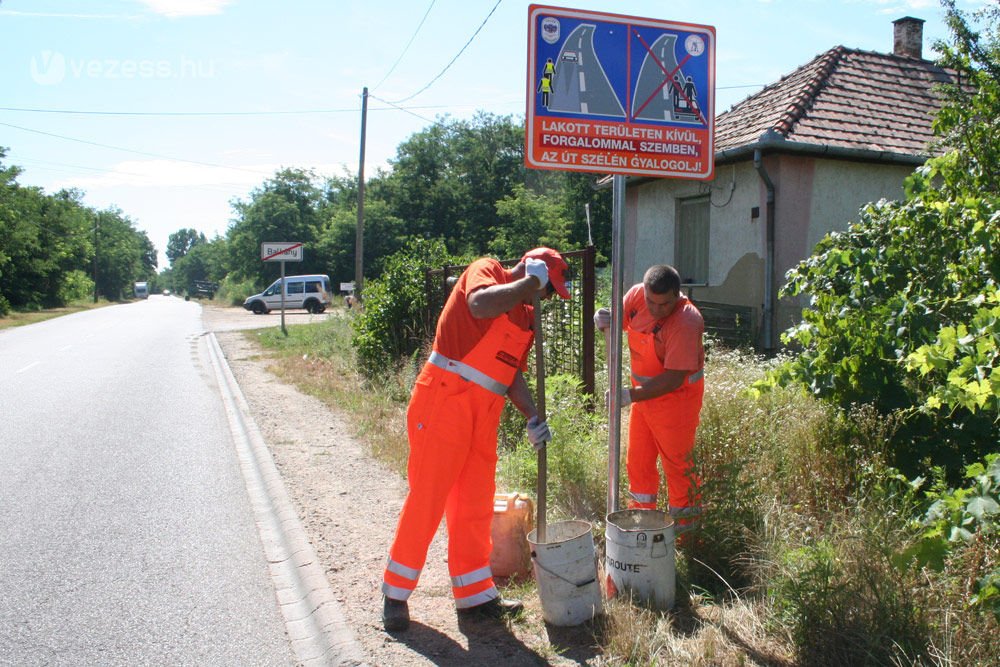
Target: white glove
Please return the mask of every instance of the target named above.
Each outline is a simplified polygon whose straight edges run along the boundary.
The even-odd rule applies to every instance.
[[[624,408],[632,403],[632,398],[629,387],[621,387],[620,402],[620,406]],[[610,390],[607,390],[605,396],[606,409],[610,410],[611,404]]]
[[[546,421],[540,421],[537,416],[529,419],[527,423],[527,433],[528,439],[534,448],[536,452],[545,447],[546,443],[552,439],[551,433]]]
[[[601,308],[594,313],[594,320],[595,326],[602,331],[611,327],[611,311],[607,308]]]
[[[545,286],[549,281],[547,264],[542,260],[534,258],[526,258],[525,265],[526,275],[536,278],[539,282],[539,289]]]

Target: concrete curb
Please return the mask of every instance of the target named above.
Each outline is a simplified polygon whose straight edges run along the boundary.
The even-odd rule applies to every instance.
[[[292,505],[269,450],[253,418],[248,404],[213,333],[207,335],[210,355],[226,411],[247,489],[290,641],[299,664],[308,666],[333,665],[355,666],[366,665],[363,653],[348,625],[321,566]]]

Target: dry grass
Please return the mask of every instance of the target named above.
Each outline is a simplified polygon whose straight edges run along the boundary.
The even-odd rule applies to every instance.
[[[899,567],[898,557],[912,542],[912,512],[884,460],[883,445],[894,424],[866,410],[844,415],[795,390],[779,390],[755,399],[745,390],[764,374],[767,364],[745,354],[715,350],[709,358],[707,390],[696,452],[707,512],[693,538],[679,549],[677,563],[678,607],[669,614],[656,613],[622,600],[611,600],[595,629],[602,653],[591,665],[814,665],[883,664],[996,665],[997,621],[992,615],[968,611],[972,582],[966,573],[995,567],[999,557],[996,541],[961,551],[940,575]],[[358,435],[371,445],[374,454],[404,471],[407,451],[404,411],[415,369],[411,364],[396,370],[380,387],[367,384],[355,371],[347,319],[333,318],[326,324],[291,329],[287,340],[272,333],[266,342],[282,355],[281,376],[353,417]],[[597,549],[601,551],[607,479],[607,419],[587,413],[568,383],[553,381],[547,387],[549,418],[558,434],[549,451],[551,517],[585,518],[594,524]],[[522,442],[523,426],[514,416],[502,426],[498,485],[533,490],[535,456]]]
[[[0,329],[10,328],[27,325],[82,311],[108,306],[115,304],[101,298],[97,303],[87,300],[76,302],[63,307],[21,312],[12,312],[5,316],[0,317]]]

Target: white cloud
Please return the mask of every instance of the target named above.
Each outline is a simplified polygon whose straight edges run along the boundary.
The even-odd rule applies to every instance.
[[[67,179],[54,185],[52,189],[71,188],[89,189],[123,187],[203,187],[226,188],[255,186],[274,173],[276,165],[258,165],[246,167],[232,168],[190,164],[169,160],[135,160],[119,162],[104,174]]]
[[[188,16],[195,16],[216,15],[221,13],[227,5],[231,4],[235,0],[138,0],[154,13],[173,18]]]
[[[259,186],[278,171],[290,165],[279,163],[263,163],[229,168],[222,166],[201,165],[162,159],[149,160],[134,160],[119,162],[103,173],[63,179],[47,187],[52,191],[74,188],[88,191],[115,188],[192,188],[239,194]],[[319,176],[341,174],[344,165],[329,163],[295,165],[300,168],[311,169]]]

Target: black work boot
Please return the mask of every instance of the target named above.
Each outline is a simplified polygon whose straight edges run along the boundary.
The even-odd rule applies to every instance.
[[[385,631],[403,631],[407,629],[409,625],[409,620],[408,603],[405,601],[395,600],[384,596],[383,614],[382,617]]]
[[[514,600],[499,597],[482,604],[467,608],[459,609],[458,613],[463,616],[477,616],[495,619],[502,619],[513,616],[522,611],[524,606],[522,602]]]

